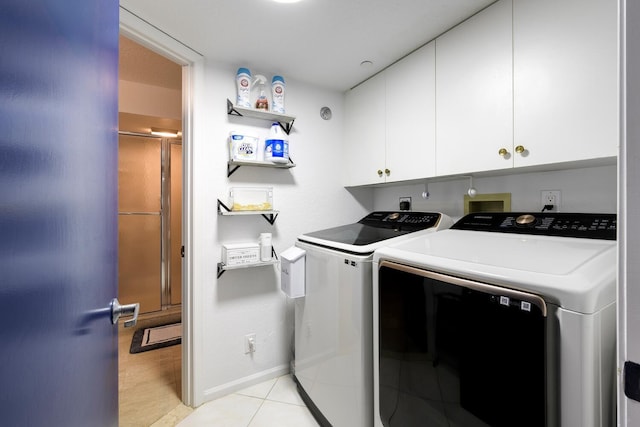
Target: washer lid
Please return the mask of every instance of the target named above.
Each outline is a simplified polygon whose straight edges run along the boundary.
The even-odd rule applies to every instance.
[[[305,237],[309,237],[330,242],[342,243],[357,246],[363,246],[389,239],[416,231],[412,230],[389,228],[382,228],[356,223],[336,227],[324,230],[308,233],[300,238],[304,240]]]
[[[447,216],[439,213],[415,212],[373,212],[362,219],[357,223],[344,225],[301,235],[297,239],[307,242],[351,252],[360,253],[372,252],[383,243],[387,244],[397,241],[395,239],[408,234],[426,230],[434,231],[443,228],[447,228],[452,224],[452,220]]]
[[[599,309],[615,300],[616,254],[616,241],[604,240],[511,234],[451,229],[406,241],[375,251],[374,260],[388,259],[422,268],[536,293],[549,301],[579,312],[592,312]]]

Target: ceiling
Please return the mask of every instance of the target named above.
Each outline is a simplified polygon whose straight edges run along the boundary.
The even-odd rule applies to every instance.
[[[274,74],[331,89],[344,91],[358,84],[495,1],[491,0],[305,0],[292,4],[277,3],[272,0],[119,0],[122,7],[206,57],[237,67],[247,67],[255,74],[263,74],[269,78]],[[373,65],[366,67],[360,65],[362,61],[371,61]]]

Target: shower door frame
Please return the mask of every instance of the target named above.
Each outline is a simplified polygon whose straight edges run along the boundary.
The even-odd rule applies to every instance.
[[[145,133],[133,132],[118,130],[118,136],[125,136],[145,138],[159,140],[160,146],[160,193],[161,197],[159,213],[149,212],[124,212],[118,211],[118,216],[123,215],[160,215],[160,258],[160,311],[164,311],[181,304],[171,305],[171,285],[170,281],[171,275],[171,213],[171,145],[182,145],[182,138],[175,138],[161,137]],[[147,313],[152,313],[157,311],[144,312]],[[182,205],[182,199],[178,202]]]

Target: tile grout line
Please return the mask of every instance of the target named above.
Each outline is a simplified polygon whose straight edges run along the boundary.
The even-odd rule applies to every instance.
[[[281,403],[289,405],[304,407],[307,405],[303,402],[300,405],[299,403],[282,401],[281,400],[269,399],[269,396],[271,391],[271,389],[265,398],[265,400],[272,402]],[[294,393],[297,393],[297,387],[294,381]],[[275,384],[284,376],[280,376],[272,388],[272,391],[275,386]],[[286,374],[290,376],[292,375],[290,374]]]
[[[262,399],[262,401],[260,405],[253,415],[252,416],[248,423],[246,427],[250,427],[250,426],[252,422],[255,418],[258,413],[263,406],[266,399]]]
[[[264,404],[267,399],[267,398],[279,380],[279,378],[277,378],[275,382],[274,382],[272,386],[266,394],[264,398],[261,399],[262,401],[260,405],[253,415],[252,416],[248,423],[246,427],[249,427]]]
[[[263,399],[266,401],[292,406],[296,407],[305,408],[306,406],[307,405],[301,404],[288,402],[276,400],[267,399]]]

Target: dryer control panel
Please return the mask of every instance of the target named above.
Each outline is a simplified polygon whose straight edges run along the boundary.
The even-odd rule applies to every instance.
[[[616,240],[617,222],[617,214],[566,213],[559,213],[493,212],[487,213],[475,213],[467,215],[461,219],[450,228],[455,229],[523,234],[544,235],[566,237],[611,240]]]

